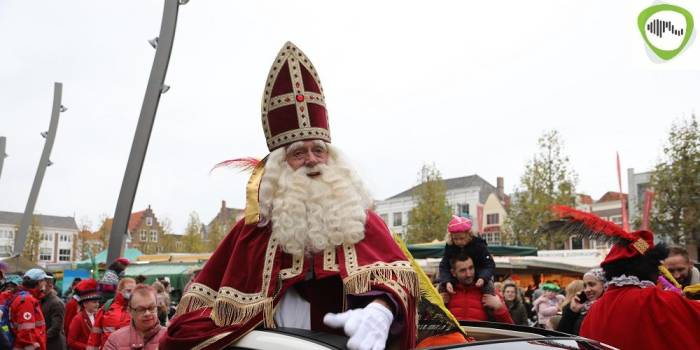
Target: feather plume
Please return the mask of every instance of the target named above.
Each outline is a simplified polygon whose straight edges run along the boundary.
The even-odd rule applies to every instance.
[[[625,231],[620,227],[614,223],[603,219],[593,214],[584,212],[565,206],[557,205],[552,208],[553,212],[558,215],[560,219],[551,221],[541,226],[537,232],[563,232],[569,235],[574,235],[585,238],[598,240],[615,243],[628,244],[636,241],[636,237]]]
[[[223,167],[227,167],[238,168],[241,172],[246,171],[252,171],[261,161],[257,159],[252,157],[246,157],[242,158],[238,158],[224,161],[217,164],[210,170],[210,172],[218,168]]]

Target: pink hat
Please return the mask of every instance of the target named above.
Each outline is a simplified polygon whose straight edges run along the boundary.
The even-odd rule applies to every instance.
[[[448,225],[448,229],[449,233],[453,234],[458,233],[469,232],[472,227],[472,222],[470,219],[457,216],[453,216],[451,220]]]

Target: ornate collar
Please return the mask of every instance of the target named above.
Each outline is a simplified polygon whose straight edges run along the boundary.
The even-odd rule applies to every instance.
[[[652,281],[644,280],[640,281],[638,277],[634,276],[628,276],[624,274],[613,278],[608,282],[606,286],[610,286],[611,285],[619,287],[627,286],[631,285],[643,288],[651,287],[655,287],[655,285]]]

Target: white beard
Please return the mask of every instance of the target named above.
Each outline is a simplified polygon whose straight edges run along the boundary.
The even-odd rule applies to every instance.
[[[277,239],[283,251],[290,254],[315,253],[343,244],[355,244],[364,238],[364,229],[366,218],[366,211],[369,206],[369,198],[354,172],[332,157],[328,161],[328,165],[318,165],[313,168],[301,167],[295,171],[284,161],[268,175],[278,177],[274,189],[269,188],[271,178],[263,179],[261,186],[261,213],[264,218],[266,210],[271,209],[270,217],[272,222],[272,236]],[[272,200],[265,200],[263,194],[273,192]],[[320,171],[321,175],[310,177],[306,174]],[[268,161],[276,161],[272,157]]]

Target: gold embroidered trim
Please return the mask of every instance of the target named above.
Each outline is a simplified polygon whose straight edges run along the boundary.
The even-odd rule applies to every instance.
[[[270,328],[274,328],[273,297],[255,298],[261,301],[250,303],[240,303],[232,298],[218,297],[211,312],[211,318],[217,326],[221,327],[246,323],[252,318],[262,312],[264,326]]]
[[[216,335],[204,341],[191,349],[192,350],[200,350],[210,345],[227,336],[233,332],[229,331],[228,332],[224,332]],[[237,340],[241,338],[236,339]]]
[[[315,132],[316,127],[311,129],[307,103],[313,103],[325,106],[322,85],[317,72],[308,57],[291,42],[287,42],[278,53],[268,74],[261,105],[261,118],[268,147],[271,149],[300,140],[307,139],[311,137],[319,138],[330,143],[330,136],[327,130],[324,134]],[[268,114],[272,109],[294,104],[298,123],[293,137],[290,133],[283,138],[278,135],[273,138],[270,131]],[[289,74],[294,92],[284,94],[280,96],[272,96],[272,88],[279,74]],[[306,68],[319,88],[320,94],[304,91],[303,80],[300,66]],[[296,99],[296,95],[301,95],[305,98],[300,101]],[[287,62],[287,71],[281,72],[285,64]]]
[[[263,270],[261,291],[256,293],[245,293],[231,287],[223,287],[219,288],[218,294],[212,306],[211,318],[217,326],[227,326],[237,324],[245,323],[260,312],[263,312],[263,320],[265,327],[274,328],[273,309],[273,297],[267,297],[267,293],[270,285],[274,257],[277,250],[277,238],[270,238],[266,250]]]
[[[293,262],[292,267],[285,269],[280,270],[280,279],[284,280],[298,276],[302,270],[304,258],[303,254],[293,255]]]
[[[396,261],[391,263],[379,262],[363,266],[358,266],[357,258],[354,245],[348,244],[343,245],[346,267],[349,276],[343,279],[344,297],[344,310],[347,294],[362,294],[370,291],[373,284],[383,284],[390,287],[396,285],[407,290],[414,298],[420,295],[420,287],[418,277],[408,261]]]
[[[382,283],[387,287],[391,289],[400,297],[402,302],[405,307],[408,307],[409,303],[408,302],[408,296],[405,290],[400,284],[395,281],[391,280],[392,281],[387,281]]]
[[[321,128],[317,128],[309,127],[307,128],[290,130],[279,134],[269,140],[271,145],[274,146],[278,144],[288,144],[300,140],[308,139],[310,135],[311,136],[321,139],[325,141],[330,142],[330,136],[328,130]]]
[[[335,247],[332,247],[325,250],[324,249],[323,264],[323,269],[326,271],[333,271],[338,272],[339,270],[339,265],[337,264],[336,255],[336,251]]]
[[[245,225],[254,224],[259,222],[260,207],[259,206],[259,189],[263,174],[264,174],[264,167],[268,157],[266,157],[259,162],[253,170],[246,186],[246,206],[244,212]]]
[[[216,298],[217,292],[203,284],[197,283],[192,283],[179,302],[175,315],[177,316],[184,313],[212,306],[214,303]]]
[[[641,254],[644,255],[647,250],[649,249],[649,245],[644,239],[640,238],[633,243],[634,248]]]
[[[270,104],[269,111],[271,111],[285,106],[297,104],[296,97],[297,93],[290,93],[276,96],[270,100]],[[322,95],[312,92],[307,91],[300,94],[304,96],[304,101],[320,105],[325,107],[325,103],[324,98]]]

